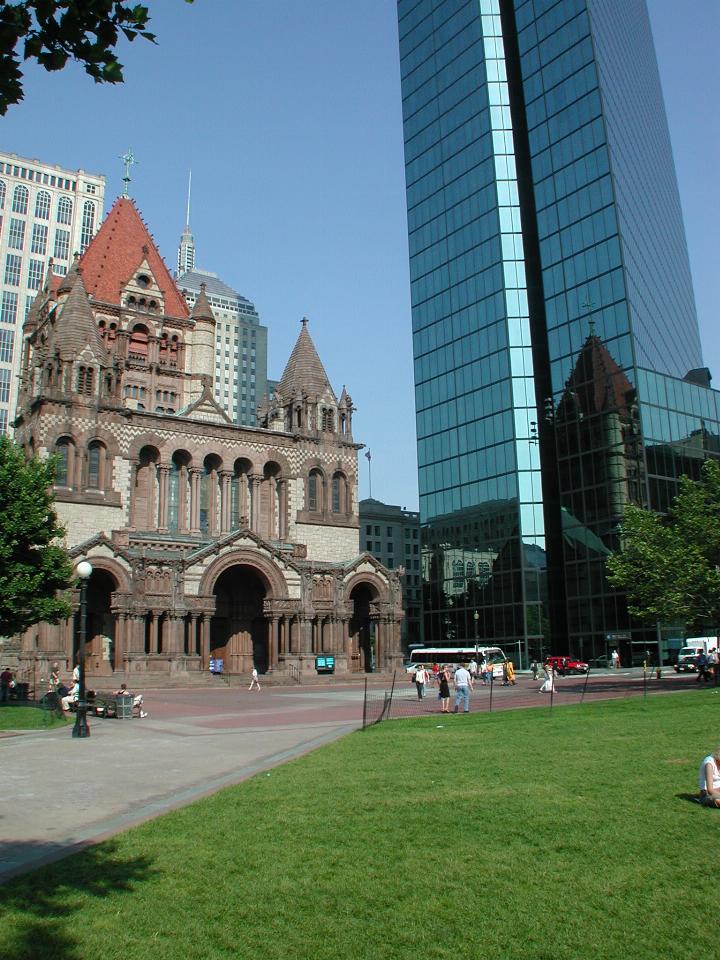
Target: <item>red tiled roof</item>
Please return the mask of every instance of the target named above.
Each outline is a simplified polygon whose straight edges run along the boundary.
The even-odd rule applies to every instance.
[[[128,198],[122,197],[117,199],[100,228],[81,258],[80,263],[85,289],[97,300],[119,305],[122,290],[145,259],[164,297],[165,314],[182,319],[189,317],[188,307],[177,287],[133,201]]]

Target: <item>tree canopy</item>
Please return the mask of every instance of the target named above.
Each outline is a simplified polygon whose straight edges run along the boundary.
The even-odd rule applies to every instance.
[[[3,434],[0,438],[0,635],[11,635],[41,621],[56,623],[70,615],[72,610],[68,600],[57,594],[73,584],[73,566],[59,539],[64,535],[52,506],[51,488],[55,474],[54,461],[26,460],[23,450]]]
[[[34,60],[49,71],[62,70],[70,59],[78,61],[96,82],[118,83],[123,81],[123,68],[114,51],[122,35],[130,41],[140,36],[152,42],[157,39],[148,29],[150,16],[148,7],[123,0],[23,0],[19,2],[0,0],[0,115],[5,115],[9,106],[23,100],[21,61]]]
[[[695,482],[686,477],[681,478],[680,489],[666,517],[632,506],[627,506],[621,526],[622,548],[607,560],[608,582],[626,591],[629,612],[638,619],[667,623],[679,619],[690,625],[717,626],[720,622],[720,463],[708,459],[702,467],[700,480]]]

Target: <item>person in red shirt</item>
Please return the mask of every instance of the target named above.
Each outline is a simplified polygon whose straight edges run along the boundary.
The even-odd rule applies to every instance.
[[[0,702],[6,702],[9,698],[9,694],[14,678],[12,673],[6,665],[0,675]]]

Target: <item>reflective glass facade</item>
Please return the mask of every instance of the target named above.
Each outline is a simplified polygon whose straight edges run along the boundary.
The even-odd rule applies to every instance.
[[[423,524],[424,626],[427,641],[491,638],[519,654],[553,648],[602,657],[610,638],[634,637],[622,600],[604,581],[604,563],[626,501],[663,506],[688,454],[650,456],[648,446],[687,445],[699,428],[691,410],[693,390],[708,396],[704,429],[717,436],[715,393],[679,380],[702,361],[676,184],[647,14],[643,0],[416,0],[398,0],[411,277],[421,520]],[[681,403],[672,414],[649,399],[652,393]]]

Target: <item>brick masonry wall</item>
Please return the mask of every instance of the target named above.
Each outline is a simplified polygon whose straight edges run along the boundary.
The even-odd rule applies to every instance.
[[[125,525],[124,511],[118,507],[110,507],[80,503],[55,502],[55,508],[59,519],[66,530],[66,543],[71,548],[87,540],[101,532],[109,536],[114,529],[122,529]]]
[[[307,559],[312,560],[335,562],[345,562],[357,557],[360,551],[359,546],[359,528],[336,527],[328,525],[314,525],[297,523],[296,528],[296,542],[307,545]]]

